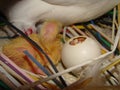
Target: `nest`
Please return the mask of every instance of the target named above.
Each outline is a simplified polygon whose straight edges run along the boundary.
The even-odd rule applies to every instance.
[[[33,81],[31,84],[27,82],[26,81],[15,74],[12,74],[12,76],[19,82],[20,79],[23,82],[20,82],[22,86],[18,87],[14,87],[13,82],[11,85],[11,82],[7,82],[5,81],[9,81],[1,72],[0,75],[3,78],[0,78],[0,79],[5,82],[7,86],[13,89],[24,89],[43,88],[43,87],[54,90],[60,89],[52,80],[57,77],[62,75],[63,81],[64,79],[67,86],[63,86],[62,89],[66,90],[70,90],[75,89],[73,90],[81,89],[90,90],[94,90],[97,88],[104,90],[113,88],[114,89],[116,90],[120,88],[119,83],[120,85],[120,76],[119,78],[120,72],[120,59],[119,52],[120,54],[119,48],[120,50],[120,45],[118,44],[116,45],[118,45],[115,51],[111,53],[107,59],[104,59],[106,60],[97,64],[101,66],[97,69],[95,74],[94,77],[89,77],[90,69],[85,67],[82,67],[83,71],[79,71],[81,72],[77,75],[72,74],[74,73],[68,73],[74,68],[66,69],[61,61],[56,67],[57,68],[59,72],[55,74],[52,72],[53,74],[48,77],[44,77],[39,75],[29,73],[26,71],[22,70],[25,74],[26,72],[28,76],[32,76],[32,79],[34,79],[34,83]],[[114,39],[117,35],[117,31],[120,29],[119,25],[120,23],[119,10],[120,10],[118,7],[118,15],[116,15],[118,19],[116,20],[117,19],[111,16],[114,16],[110,14],[106,14],[103,16],[90,22],[85,23],[81,23],[68,26],[67,26],[63,29],[67,31],[68,29],[68,32],[66,32],[66,36],[64,35],[64,31],[62,32],[63,34],[63,40],[64,42],[68,40],[72,37],[76,35],[85,35],[90,37],[94,39],[98,42],[101,47],[101,51],[103,55],[112,51],[110,46],[114,45],[116,43],[112,40],[116,40]],[[0,49],[2,53],[2,47],[6,44],[10,42],[12,37],[7,34],[9,33],[6,33],[6,30],[9,30],[9,26],[7,25],[1,25],[0,28]],[[100,40],[101,39],[96,36],[101,35],[102,39]],[[3,63],[1,63],[1,67],[2,65],[4,69],[5,68]],[[7,72],[8,70],[8,73],[13,72],[6,69]],[[37,86],[41,84],[43,86]],[[56,79],[59,81],[60,81],[60,79]],[[96,83],[96,81],[98,82],[100,83]],[[18,77],[20,78],[15,78]],[[97,35],[96,33],[97,31]]]

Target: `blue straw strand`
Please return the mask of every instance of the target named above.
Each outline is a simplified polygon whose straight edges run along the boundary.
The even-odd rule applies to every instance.
[[[51,76],[51,73],[43,66],[30,54],[27,50],[23,51],[24,54],[29,58],[30,58],[30,60],[36,64],[46,75]],[[64,87],[57,79],[53,79],[53,80],[62,90]]]

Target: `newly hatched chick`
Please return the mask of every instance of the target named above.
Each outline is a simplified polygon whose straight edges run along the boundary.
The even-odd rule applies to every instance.
[[[46,65],[48,65],[48,63],[44,55],[33,47],[29,42],[22,37],[17,37],[19,38],[14,39],[9,43],[3,46],[3,53],[7,56],[20,67],[27,70],[31,71],[35,73],[43,74],[39,68],[32,62],[26,57],[22,51],[24,50],[28,50],[41,64],[45,66]],[[58,35],[61,29],[62,25],[59,23],[55,21],[48,21],[43,24],[39,34],[31,34],[29,37],[33,40],[39,45],[40,45],[47,54],[50,57],[54,64],[57,64],[60,60],[61,55],[60,54],[62,45],[61,40],[61,38],[57,36],[60,36]]]
[[[40,40],[40,44],[44,50],[48,55],[48,57],[49,55],[51,59],[54,60],[54,64],[57,64],[59,61],[61,57],[61,53],[62,43],[60,41],[61,37],[62,36],[58,35],[62,29],[62,24],[54,20],[51,21],[53,22],[45,22],[43,26],[41,28],[39,35]]]

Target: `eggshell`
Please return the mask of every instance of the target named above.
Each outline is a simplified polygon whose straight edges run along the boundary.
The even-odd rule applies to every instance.
[[[76,65],[81,64],[86,61],[90,59],[91,59],[95,58],[101,55],[101,51],[99,46],[96,41],[88,37],[83,36],[80,36],[72,38],[67,42],[65,43],[62,49],[62,61],[66,68],[68,68]]]

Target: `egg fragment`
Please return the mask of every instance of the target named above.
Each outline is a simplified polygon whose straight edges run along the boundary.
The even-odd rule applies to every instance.
[[[62,49],[62,61],[65,67],[67,68],[80,64],[84,63],[89,60],[93,60],[92,59],[97,57],[101,55],[101,51],[99,46],[97,42],[91,38],[89,37],[83,36],[80,36],[72,38],[65,43]]]

